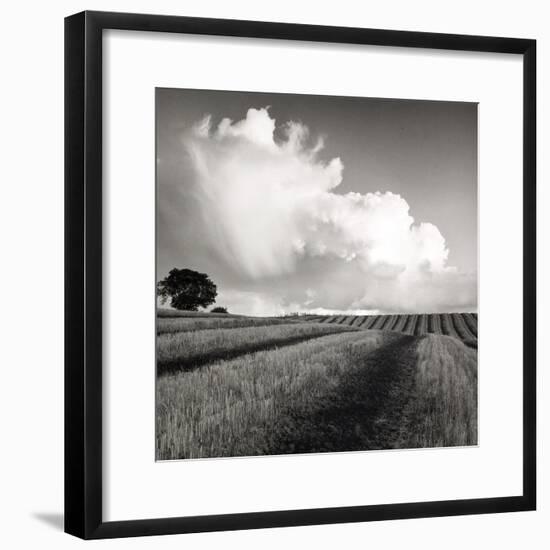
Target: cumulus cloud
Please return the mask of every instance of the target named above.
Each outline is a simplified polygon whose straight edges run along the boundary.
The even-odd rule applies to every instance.
[[[391,192],[357,193],[338,193],[344,174],[344,166],[340,158],[322,160],[323,139],[314,140],[303,123],[291,121],[279,128],[267,109],[249,109],[244,119],[234,122],[226,118],[214,126],[209,115],[185,132],[183,143],[191,166],[191,185],[198,209],[198,223],[214,258],[234,274],[233,283],[241,288],[256,289],[256,304],[253,309],[289,310],[424,311],[454,310],[471,307],[476,303],[476,278],[447,265],[449,251],[440,230],[432,223],[415,223],[405,198]]]

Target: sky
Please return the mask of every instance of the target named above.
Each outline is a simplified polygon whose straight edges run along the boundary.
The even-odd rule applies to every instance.
[[[194,269],[208,274],[218,287],[217,303],[235,314],[270,315],[292,312],[407,313],[477,311],[477,104],[473,103],[173,89],[156,89],[157,220],[157,280],[163,278],[172,267]]]

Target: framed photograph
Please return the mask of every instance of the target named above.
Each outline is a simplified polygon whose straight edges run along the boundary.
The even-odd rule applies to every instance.
[[[535,40],[85,11],[65,20],[66,355],[65,368],[65,531],[89,539],[535,510],[536,504],[536,286],[535,181],[536,45]]]

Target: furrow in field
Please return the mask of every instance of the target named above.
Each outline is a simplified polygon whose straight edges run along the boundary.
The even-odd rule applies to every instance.
[[[442,334],[442,331],[440,319],[438,314],[430,314],[428,318],[428,332],[431,334]]]
[[[361,327],[361,328],[366,329],[373,329],[376,323],[380,316],[374,315],[368,315],[370,316],[366,316],[366,318],[365,322]]]
[[[393,331],[393,327],[396,323],[397,316],[395,315],[388,315],[385,323],[384,326],[383,330],[388,331]]]
[[[407,316],[407,320],[405,326],[403,330],[404,333],[407,334],[413,335],[414,333],[418,317],[418,315],[414,314]]]
[[[467,313],[465,314],[464,315],[464,320],[469,330],[474,337],[477,338],[477,315],[475,318],[474,315],[475,314]]]
[[[403,332],[406,324],[407,322],[407,315],[398,315],[397,317],[397,321],[392,329],[397,332]]]
[[[453,324],[451,314],[441,314],[441,324],[444,335],[450,336],[455,338],[460,339],[460,337],[456,331]]]
[[[386,315],[379,315],[377,320],[376,321],[372,326],[373,329],[376,330],[382,330],[382,326],[383,327],[387,317]]]
[[[388,331],[395,331],[395,327],[398,321],[399,315],[391,315],[384,329]]]
[[[375,330],[380,330],[383,325],[385,321],[385,316],[383,315],[378,315],[373,323],[369,328]]]
[[[450,315],[455,330],[458,335],[463,342],[473,345],[473,344],[477,339],[475,335],[470,331],[468,326],[465,320],[464,314],[454,313]]]
[[[317,323],[325,321],[327,317],[325,316],[315,316],[308,318],[309,323],[310,322],[317,322]]]
[[[414,333],[417,336],[422,336],[428,333],[428,317],[426,314],[422,314],[418,316],[418,318]]]
[[[390,315],[383,315],[383,320],[381,326],[381,330],[388,331],[389,331],[389,327],[392,322],[392,316]]]
[[[382,322],[380,325],[380,330],[389,330],[389,327],[392,321],[392,316],[390,315],[382,315]]]
[[[223,329],[165,334],[157,336],[157,374],[161,375],[171,371],[192,369],[218,360],[222,360],[278,346],[284,346],[329,334],[346,332],[359,330],[354,327],[331,324],[316,324],[307,322],[263,327],[248,327],[237,330],[229,329]]]

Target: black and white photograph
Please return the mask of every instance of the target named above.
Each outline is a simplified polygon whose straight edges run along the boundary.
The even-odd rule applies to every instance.
[[[477,335],[477,103],[156,88],[157,298],[156,460],[163,460],[466,446],[478,445]]]
[[[544,3],[528,0],[519,5],[465,0],[453,10],[434,0],[382,2],[219,2],[42,2],[32,1],[3,4],[3,109],[2,312],[2,441],[2,549],[80,550],[84,541],[102,541],[101,550],[178,550],[184,545],[205,550],[335,549],[360,547],[435,550],[546,548],[550,521],[550,476],[539,475],[547,457],[550,413],[550,347],[544,335],[550,332],[550,217],[544,210],[550,203],[550,140],[550,110],[539,107],[550,91],[550,29]]]

